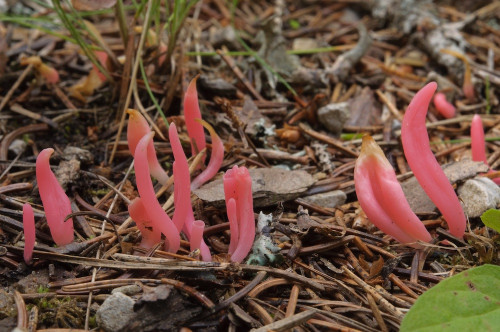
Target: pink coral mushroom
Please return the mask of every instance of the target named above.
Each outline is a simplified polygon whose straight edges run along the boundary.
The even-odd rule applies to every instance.
[[[431,150],[425,122],[429,104],[437,87],[436,82],[431,82],[418,91],[410,103],[404,115],[401,132],[401,136],[405,157],[416,178],[426,193],[441,212],[447,223],[451,234],[459,238],[463,237],[466,225],[465,215],[457,196],[447,178],[433,154]]]
[[[385,233],[390,235],[400,242],[414,246],[417,239],[428,243],[431,239],[431,236],[417,216],[412,211],[400,185],[397,180],[394,170],[381,149],[375,142],[370,135],[364,136],[360,154],[356,162],[354,173],[354,178],[356,193],[360,204],[370,221],[381,230]]]
[[[64,222],[66,216],[72,213],[70,200],[58,182],[54,174],[50,168],[49,159],[54,151],[51,147],[41,151],[36,160],[36,177],[39,189],[39,193],[43,204],[48,225],[53,239],[56,244],[62,246],[70,243],[74,240],[73,229],[73,221],[71,218]]]
[[[234,200],[236,207],[237,229],[233,227],[230,229],[238,232],[236,234],[232,233],[230,236],[238,238],[230,242],[237,242],[229,246],[235,250],[231,255],[232,262],[241,262],[248,254],[253,244],[255,236],[255,222],[253,208],[252,185],[252,180],[246,167],[240,167],[236,166],[226,172],[223,179],[224,183],[224,189],[226,204],[230,209],[228,212],[229,219],[234,221],[234,203],[229,201]]]
[[[165,246],[167,251],[173,252],[177,252],[180,246],[180,239],[179,232],[170,218],[163,209],[157,199],[150,176],[148,161],[148,147],[155,133],[147,133],[139,142],[135,150],[134,159],[134,166],[136,177],[136,182],[140,198],[155,231],[163,233],[166,237],[166,242]]]

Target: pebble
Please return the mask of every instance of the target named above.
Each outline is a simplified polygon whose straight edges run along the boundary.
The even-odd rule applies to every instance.
[[[464,211],[468,217],[479,217],[486,211],[497,207],[500,203],[500,187],[490,179],[485,177],[476,177],[476,178],[468,180],[459,188],[458,193],[460,198],[464,204]]]
[[[334,208],[344,204],[346,200],[346,195],[343,191],[339,190],[335,190],[333,191],[316,194],[309,196],[303,198],[306,202],[328,208]]]
[[[319,120],[325,128],[329,130],[330,133],[337,135],[341,133],[344,124],[348,119],[350,115],[349,104],[348,102],[343,102],[341,103],[337,103],[329,104],[325,106],[320,108],[317,113]]]
[[[106,331],[114,332],[119,331],[126,327],[134,319],[135,315],[133,307],[134,307],[134,300],[128,296],[118,291],[117,293],[113,294],[105,300],[96,313],[96,318],[98,326]]]

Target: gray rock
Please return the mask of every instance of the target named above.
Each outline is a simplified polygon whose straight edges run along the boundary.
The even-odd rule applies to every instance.
[[[415,213],[433,213],[437,208],[424,191],[414,176],[400,184],[412,209]],[[465,159],[460,161],[448,164],[442,166],[444,172],[451,184],[466,180],[474,177],[480,173],[488,172],[488,166],[481,162],[475,162],[469,159]]]
[[[317,114],[320,121],[324,127],[328,129],[331,134],[337,135],[341,133],[344,124],[350,116],[349,103],[347,102],[343,102],[341,103],[337,103],[329,104],[319,109]]]
[[[306,202],[328,208],[334,208],[341,205],[345,203],[346,199],[346,195],[343,191],[339,190],[335,190],[329,192],[321,193],[309,196],[303,198]]]
[[[63,153],[61,157],[61,159],[68,161],[75,159],[79,161],[84,164],[92,164],[94,159],[93,155],[90,151],[80,148],[72,146],[67,146],[63,151]]]
[[[112,290],[111,294],[120,293],[122,293],[128,296],[132,296],[137,294],[141,292],[142,290],[141,286],[137,284],[133,284],[131,285],[127,285],[119,287],[116,288]]]
[[[96,318],[98,326],[106,331],[114,332],[119,331],[128,326],[135,316],[133,308],[134,306],[134,300],[121,292],[117,292],[106,299],[99,309],[96,314]]]
[[[483,214],[486,210],[496,208],[500,203],[500,187],[491,180],[491,179],[483,177],[478,177],[473,179],[467,180],[463,186],[459,188],[458,192],[460,197],[464,204],[465,212],[469,217],[478,217]]]

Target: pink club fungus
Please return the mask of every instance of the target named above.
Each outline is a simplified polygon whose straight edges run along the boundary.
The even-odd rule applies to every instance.
[[[173,164],[174,180],[174,203],[175,209],[173,221],[178,231],[182,230],[191,241],[193,225],[195,221],[191,203],[190,177],[189,166],[180,142],[175,124],[171,122],[169,129],[169,138],[175,160]],[[202,258],[205,261],[211,261],[211,255],[208,247],[201,237],[199,246]]]
[[[134,156],[134,166],[138,191],[143,205],[152,224],[154,231],[163,233],[166,237],[166,241],[165,246],[166,250],[173,253],[177,252],[180,246],[180,239],[179,232],[170,218],[161,206],[157,199],[151,179],[149,170],[148,159],[148,148],[154,135],[154,132],[150,132],[141,139],[137,145]]]
[[[151,248],[155,245],[161,241],[161,233],[153,228],[152,223],[140,197],[137,197],[129,204],[128,209],[130,216],[136,223],[138,229],[140,230],[142,238],[141,242],[139,246],[147,249]]]
[[[41,58],[37,56],[30,56],[32,57],[25,58],[21,60],[21,64],[24,65],[33,65],[40,75],[49,83],[55,84],[55,83],[59,82],[59,75],[57,71],[57,70],[52,67],[49,66],[42,62]]]
[[[23,206],[23,221],[24,237],[25,241],[23,258],[27,265],[31,262],[34,248],[35,244],[35,223],[33,209],[29,203],[25,203]]]
[[[471,147],[472,157],[473,161],[480,161],[489,166],[487,161],[486,154],[485,140],[484,129],[482,123],[481,117],[477,114],[475,114],[471,123]],[[496,184],[500,184],[500,177],[492,179]],[[488,173],[495,172],[491,168]]]
[[[204,130],[202,124],[195,119],[202,119],[198,101],[198,96],[196,88],[196,82],[198,77],[195,77],[190,83],[185,94],[184,101],[184,109],[185,121],[188,134],[191,139],[192,154],[194,155],[205,148],[206,144]]]
[[[451,118],[455,116],[456,110],[454,106],[449,102],[447,101],[446,96],[444,93],[438,92],[434,97],[433,101],[436,109],[443,117],[447,119]]]
[[[41,151],[36,160],[36,177],[39,189],[39,193],[44,207],[46,219],[49,226],[52,237],[55,243],[60,246],[68,244],[72,242],[74,238],[73,229],[73,221],[71,218],[64,222],[66,216],[72,213],[70,200],[58,182],[54,174],[50,168],[49,159],[54,151],[51,147]]]
[[[477,113],[473,118],[471,125],[471,145],[472,159],[475,161],[481,161],[488,165],[487,158],[486,159],[485,138],[484,131],[481,118]]]
[[[236,247],[231,255],[232,262],[242,262],[251,249],[255,236],[255,222],[253,208],[252,185],[252,180],[247,168],[243,167],[239,167],[235,165],[232,169],[227,170],[223,178],[226,206],[233,205],[229,202],[232,198],[236,204],[236,213],[238,228],[236,234],[231,233],[231,237],[237,237],[236,243]],[[230,218],[234,218],[233,206],[229,212]]]
[[[462,238],[465,232],[466,222],[464,213],[462,207],[454,190],[430,149],[430,145],[425,123],[428,106],[437,87],[436,82],[431,82],[418,91],[410,103],[404,115],[401,132],[401,137],[405,156],[409,165],[418,181],[426,193],[441,212],[449,227],[450,233],[458,238]]]
[[[134,156],[138,142],[147,134],[151,132],[150,128],[146,120],[139,111],[132,109],[128,109],[127,112],[129,115],[129,120],[127,128],[127,140],[130,152]],[[169,177],[158,161],[152,139],[147,146],[147,156],[149,171],[153,177],[157,179],[162,184],[164,184],[168,181]]]
[[[212,126],[205,121],[200,119],[195,119],[200,123],[209,131],[211,137],[212,143],[212,153],[208,164],[205,170],[201,173],[192,181],[191,185],[191,189],[193,190],[198,188],[205,183],[215,176],[215,175],[219,170],[222,164],[224,155],[224,146],[222,141],[215,131]]]
[[[190,250],[193,251],[200,248],[203,241],[203,232],[205,227],[205,223],[201,220],[195,220],[192,225],[190,243]]]
[[[398,181],[394,170],[381,149],[375,142],[371,136],[367,135],[363,137],[361,152],[355,164],[354,176],[355,188],[360,205],[370,221],[382,231],[390,235],[400,242],[411,246],[418,247],[415,243],[417,240],[428,242],[431,240],[431,236],[423,224],[413,212],[410,207],[408,202]]]

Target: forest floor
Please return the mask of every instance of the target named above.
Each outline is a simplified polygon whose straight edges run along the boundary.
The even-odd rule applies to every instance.
[[[243,331],[248,329],[310,331],[395,331],[419,296],[444,279],[475,266],[500,263],[498,234],[485,226],[479,216],[500,201],[469,201],[465,192],[462,197],[468,224],[463,239],[450,235],[446,221],[414,179],[401,145],[401,122],[410,100],[427,82],[434,81],[457,110],[453,117],[445,119],[431,102],[427,116],[427,127],[433,153],[459,194],[467,180],[485,173],[484,164],[471,162],[470,128],[473,114],[481,114],[486,137],[487,160],[492,169],[500,169],[500,107],[496,92],[500,87],[500,3],[495,1],[367,1],[275,0],[125,1],[123,21],[113,8],[89,12],[72,10],[68,2],[22,1],[0,1],[0,217],[0,330],[52,331],[93,329],[137,331]],[[191,156],[182,103],[189,82],[199,74],[197,85],[202,118],[211,124],[224,143],[224,161],[215,179],[191,193],[195,218],[205,222],[204,238],[212,254],[212,262],[202,262],[183,236],[180,250],[175,254],[164,251],[161,243],[148,249],[139,246],[141,236],[126,207],[138,195],[132,157],[127,144],[127,108],[139,109],[153,126],[156,152],[163,167],[171,175],[173,159],[166,123],[176,123],[187,157]],[[394,168],[411,207],[433,237],[418,250],[404,245],[374,227],[360,207],[354,185],[354,169],[364,134],[370,134],[381,147]],[[247,167],[252,172],[255,219],[264,220],[259,211],[270,215],[267,225],[256,239],[269,238],[271,251],[253,251],[252,264],[231,262],[228,253],[230,234],[223,193],[222,174],[235,165]],[[52,169],[71,201],[75,228],[75,242],[56,247],[50,235],[35,176],[35,159],[44,148],[53,148]],[[25,264],[22,207],[27,201],[35,210],[37,240],[32,262]],[[171,182],[166,186],[155,183],[158,199],[171,217],[174,213]],[[103,79],[87,76],[95,70],[89,58],[97,48],[108,56],[99,66]],[[60,79],[51,83],[42,74],[45,65],[56,69]],[[463,91],[465,84],[473,84],[473,93]],[[74,0],[75,7],[95,2]],[[40,56],[42,64],[26,58]],[[152,30],[143,29],[149,17]]]

